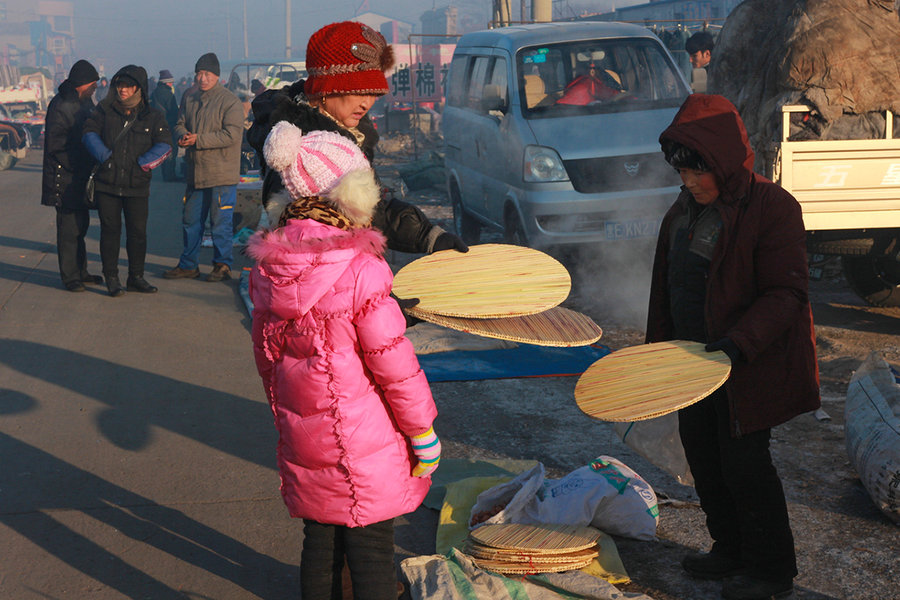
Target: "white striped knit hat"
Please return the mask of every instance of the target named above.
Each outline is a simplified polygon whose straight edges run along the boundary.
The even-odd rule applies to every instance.
[[[357,145],[351,140],[335,132],[327,131],[313,131],[304,135],[300,129],[288,121],[280,121],[272,128],[264,144],[264,157],[267,165],[277,171],[292,199],[315,196],[328,200],[355,223],[367,223],[380,196],[371,166]]]

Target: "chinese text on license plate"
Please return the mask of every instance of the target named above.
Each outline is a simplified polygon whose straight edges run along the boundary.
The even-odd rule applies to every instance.
[[[655,237],[658,235],[660,220],[649,219],[651,220],[605,221],[605,232],[607,240],[631,239],[645,237]]]

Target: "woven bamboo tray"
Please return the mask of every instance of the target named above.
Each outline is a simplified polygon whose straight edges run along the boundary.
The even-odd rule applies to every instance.
[[[558,524],[530,525],[511,523],[484,525],[471,531],[469,535],[470,539],[483,546],[538,554],[543,553],[550,554],[583,550],[594,546],[602,534],[596,528]]]
[[[439,315],[422,310],[417,306],[406,310],[409,314],[420,319],[452,329],[485,337],[545,346],[568,347],[589,345],[600,339],[603,331],[589,316],[558,306],[536,314],[511,317],[476,319]]]
[[[524,563],[509,563],[501,561],[496,561],[484,560],[473,557],[472,560],[478,567],[484,570],[506,575],[524,575],[540,573],[551,573],[562,572],[581,569],[591,564],[594,558],[587,558],[582,560],[565,563],[544,563],[540,564],[523,562]]]
[[[688,406],[704,398],[720,387],[728,378],[731,368],[730,358],[722,351],[706,352],[702,343],[683,341],[671,341],[635,346],[616,351],[598,360],[583,373],[576,384],[575,397],[578,407],[589,416],[600,420],[625,422],[643,420],[663,415]]]
[[[581,561],[599,556],[599,551],[596,545],[582,550],[561,552],[557,553],[534,552],[510,549],[500,549],[483,546],[469,539],[465,547],[465,552],[475,558],[482,560],[489,560],[505,562],[531,562],[535,564],[556,563],[568,563]]]
[[[571,278],[563,265],[545,253],[529,248],[500,244],[484,244],[470,247],[469,252],[463,253],[452,250],[441,251],[420,258],[402,268],[394,277],[393,294],[402,299],[419,298],[418,309],[432,314],[468,318],[495,318],[536,314],[558,305],[565,300],[571,290]]]

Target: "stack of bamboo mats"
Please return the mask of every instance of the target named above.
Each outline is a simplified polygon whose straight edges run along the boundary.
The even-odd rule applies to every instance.
[[[479,568],[502,574],[530,574],[548,572],[560,572],[580,569],[589,565],[599,554],[597,543],[602,533],[594,528],[558,524],[532,525],[506,523],[482,526],[471,531],[464,550]]]
[[[602,329],[587,316],[559,306],[568,296],[571,289],[571,278],[563,265],[545,253],[530,248],[501,244],[484,244],[470,247],[468,252],[442,251],[418,259],[402,268],[394,277],[393,292],[400,299],[418,299],[418,304],[406,310],[411,316],[449,328],[491,338],[547,346],[584,346],[597,341],[602,335]]]

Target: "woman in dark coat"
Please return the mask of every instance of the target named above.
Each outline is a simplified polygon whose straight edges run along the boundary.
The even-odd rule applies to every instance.
[[[129,65],[119,70],[111,80],[111,93],[97,105],[85,125],[83,143],[100,167],[96,176],[96,188],[95,199],[101,223],[100,248],[104,274],[110,296],[117,297],[126,293],[118,277],[118,264],[122,215],[124,214],[126,233],[126,248],[129,262],[127,290],[153,294],[158,290],[144,279],[144,266],[147,246],[146,229],[148,217],[151,170],[161,164],[171,153],[171,136],[163,113],[149,105],[147,93],[147,75],[144,67]]]
[[[305,133],[317,130],[334,131],[356,142],[371,163],[379,136],[367,113],[376,99],[389,91],[384,72],[393,66],[393,49],[379,33],[360,23],[347,21],[327,25],[312,35],[307,46],[306,62],[311,76],[286,88],[265,90],[252,101],[254,121],[247,133],[247,141],[256,151],[262,162],[263,145],[270,130],[279,121],[287,120]],[[383,232],[391,249],[411,253],[428,253],[452,248],[464,252],[469,249],[460,238],[431,223],[418,207],[394,198],[387,188],[382,188],[382,199],[376,207],[372,225]],[[263,187],[263,203],[282,188],[279,175],[273,170],[267,170]]]

